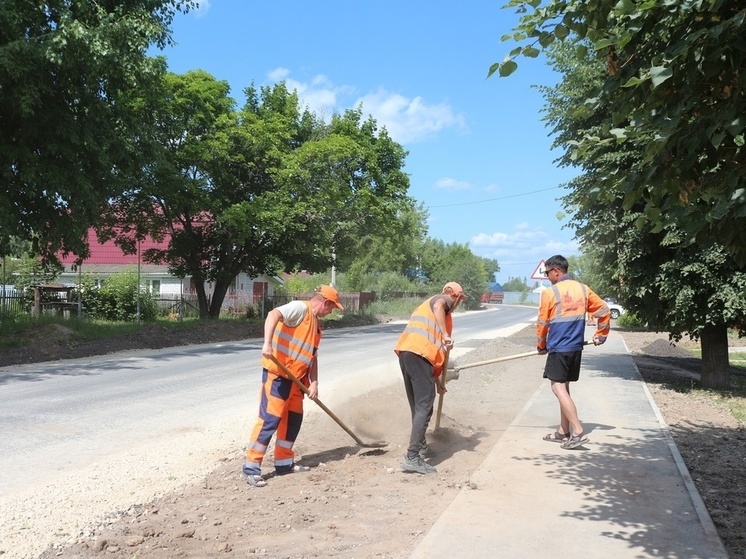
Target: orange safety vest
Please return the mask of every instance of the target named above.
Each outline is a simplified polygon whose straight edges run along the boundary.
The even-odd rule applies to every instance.
[[[310,370],[315,358],[321,339],[321,330],[317,319],[312,310],[311,303],[306,301],[307,311],[303,320],[295,327],[290,327],[281,321],[276,325],[273,335],[272,343],[273,353],[278,360],[299,379],[303,378]],[[267,357],[262,357],[261,364],[271,373],[281,376],[285,376],[276,364]]]
[[[596,336],[604,339],[609,333],[610,314],[607,304],[587,286],[564,275],[550,288],[542,291],[537,323],[537,348],[542,350],[546,349],[550,352],[566,352],[582,350],[586,325],[585,316],[587,311],[596,317],[598,326]]]
[[[446,333],[441,332],[436,322],[432,306],[437,298],[442,295],[437,295],[428,299],[415,309],[404,331],[397,342],[394,351],[398,355],[403,351],[408,351],[416,354],[428,360],[433,366],[433,375],[437,378],[442,371],[446,357],[446,351],[444,339],[445,334],[450,336],[452,329],[452,317],[450,312],[446,312]]]

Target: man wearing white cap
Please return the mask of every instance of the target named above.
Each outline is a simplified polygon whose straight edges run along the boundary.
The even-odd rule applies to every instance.
[[[436,469],[424,461],[424,456],[427,450],[425,435],[433,410],[433,406],[436,392],[444,391],[436,381],[437,377],[443,373],[447,355],[453,346],[452,331],[452,313],[461,301],[466,299],[462,288],[457,282],[448,282],[443,288],[442,293],[429,298],[414,311],[397,343],[394,351],[398,355],[412,417],[412,428],[406,456],[401,466],[404,471],[425,474],[435,473]]]

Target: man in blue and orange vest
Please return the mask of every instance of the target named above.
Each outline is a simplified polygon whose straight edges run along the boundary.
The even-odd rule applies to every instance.
[[[579,419],[576,406],[570,394],[570,383],[579,379],[586,324],[586,313],[597,321],[597,329],[592,341],[594,345],[601,345],[606,341],[610,326],[610,311],[606,303],[587,286],[571,278],[568,274],[568,260],[560,255],[554,255],[545,261],[545,274],[552,285],[541,293],[540,305],[537,323],[537,350],[540,355],[548,354],[543,377],[550,379],[552,391],[560,405],[560,422],[558,431],[544,435],[544,440],[561,443],[563,449],[573,449],[590,442]]]
[[[333,287],[324,285],[319,287],[310,301],[293,301],[269,311],[265,321],[261,363],[263,368],[259,415],[253,430],[242,471],[248,483],[255,487],[263,487],[268,484],[261,474],[261,464],[272,437],[276,434],[274,457],[275,470],[277,475],[308,471],[309,468],[295,463],[293,447],[303,421],[303,391],[269,358],[273,356],[306,386],[311,399],[318,398],[318,374],[317,353],[321,338],[321,330],[318,319],[331,313],[335,308],[343,310],[337,290]]]
[[[428,448],[425,437],[426,431],[433,412],[435,394],[445,390],[435,381],[443,371],[448,353],[453,346],[452,331],[452,313],[462,300],[466,299],[462,288],[457,282],[449,282],[443,288],[441,294],[431,297],[422,303],[412,314],[404,331],[397,342],[394,352],[398,355],[412,418],[412,426],[407,454],[401,466],[404,471],[425,474],[435,473],[436,469],[423,459]]]

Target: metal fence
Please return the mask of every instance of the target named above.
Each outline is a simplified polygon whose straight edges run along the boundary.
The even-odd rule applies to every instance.
[[[247,293],[236,293],[226,295],[221,307],[221,315],[249,318],[258,317],[265,317],[269,311],[276,307],[289,302],[291,298],[284,296],[257,296]],[[186,295],[164,296],[158,297],[154,299],[160,311],[161,316],[176,319],[199,317],[199,302],[196,294],[184,294]],[[211,300],[208,294],[207,303],[210,306]]]
[[[0,317],[6,318],[4,317],[15,316],[21,314],[29,314],[33,303],[33,298],[25,297],[16,293],[12,294],[9,294],[0,290]]]

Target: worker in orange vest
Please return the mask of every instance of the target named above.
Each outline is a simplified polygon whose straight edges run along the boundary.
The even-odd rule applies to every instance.
[[[453,346],[452,331],[452,313],[462,300],[467,299],[462,288],[457,282],[448,282],[443,288],[441,294],[428,298],[414,311],[396,345],[394,351],[398,355],[412,418],[412,426],[407,453],[401,466],[404,471],[425,474],[435,473],[436,469],[424,460],[428,447],[425,436],[428,425],[433,412],[433,406],[436,392],[440,393],[446,390],[435,381],[443,371],[447,355]]]
[[[578,448],[589,442],[579,419],[576,406],[570,394],[570,383],[579,380],[587,314],[597,321],[597,329],[591,343],[601,345],[606,341],[610,326],[610,312],[606,302],[584,284],[572,279],[568,274],[568,260],[560,255],[555,255],[545,261],[545,274],[551,283],[551,287],[542,291],[537,323],[537,353],[547,356],[543,377],[550,379],[552,392],[558,400],[560,411],[560,422],[557,430],[544,436],[545,441],[558,442],[566,449]]]
[[[333,287],[324,285],[319,287],[310,301],[293,301],[269,311],[264,326],[264,343],[262,349],[262,384],[259,413],[246,453],[246,460],[242,470],[247,482],[254,487],[263,487],[268,484],[261,474],[261,464],[272,437],[276,434],[274,457],[275,471],[277,475],[308,471],[308,467],[295,464],[293,446],[301,427],[303,416],[303,392],[290,378],[286,377],[270,357],[274,356],[308,388],[308,394],[311,399],[318,398],[318,376],[317,353],[321,338],[321,330],[318,319],[329,314],[335,309],[343,310],[337,290]]]

